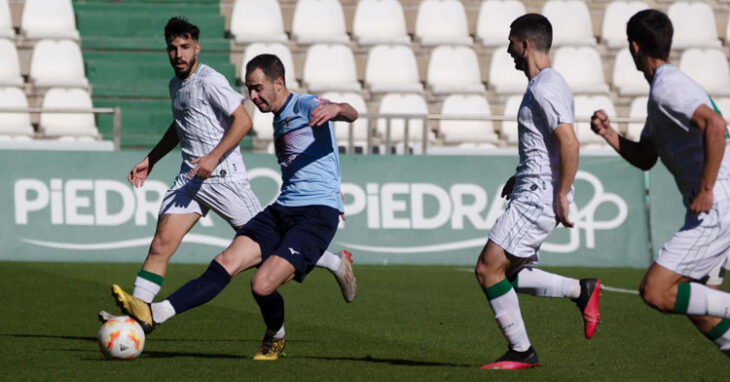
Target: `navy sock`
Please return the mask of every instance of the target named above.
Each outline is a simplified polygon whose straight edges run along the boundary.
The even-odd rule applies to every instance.
[[[276,290],[273,293],[265,296],[261,296],[253,293],[255,299],[259,306],[266,325],[267,329],[273,332],[277,332],[283,325],[284,319],[284,301],[281,295]]]
[[[224,289],[230,281],[231,277],[228,273],[217,261],[213,260],[203,274],[196,279],[190,281],[167,297],[177,314],[210,301]]]

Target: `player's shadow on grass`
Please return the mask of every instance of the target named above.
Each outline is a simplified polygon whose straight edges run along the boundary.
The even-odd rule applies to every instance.
[[[449,367],[464,367],[473,368],[475,365],[465,364],[461,364],[442,362],[419,361],[403,359],[385,358],[375,358],[369,355],[362,357],[339,357],[317,356],[290,356],[286,358],[322,360],[341,361],[352,361],[372,363],[385,363],[393,365],[406,366],[426,366]]]

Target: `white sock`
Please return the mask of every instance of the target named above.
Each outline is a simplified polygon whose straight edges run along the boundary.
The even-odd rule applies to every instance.
[[[285,337],[285,329],[283,325],[282,326],[278,331],[274,332],[268,329],[266,329],[266,336],[273,336],[274,338],[281,339]]]
[[[537,268],[523,268],[517,275],[517,286],[516,288],[518,292],[540,297],[568,297],[574,299],[579,297],[580,293],[580,285],[579,280],[570,278],[547,272]]]
[[[531,346],[521,314],[517,295],[508,280],[506,279],[484,290],[494,314],[495,318],[510,346],[510,348],[516,351],[527,351]]]
[[[163,301],[158,303],[152,303],[151,308],[153,321],[160,324],[173,317],[176,313],[174,308],[168,300]]]
[[[692,283],[680,283],[678,289],[677,301],[675,304],[675,311],[682,313],[681,310],[677,311],[677,307],[681,304],[680,300],[686,297],[686,290],[689,286],[689,299],[687,303],[686,314],[693,315],[705,315],[729,319],[730,317],[730,294],[710,288],[700,283],[690,282]]]
[[[339,270],[341,263],[341,257],[329,251],[325,251],[319,259],[315,265],[318,267],[325,268],[333,272]]]
[[[133,296],[142,300],[148,303],[151,303],[156,295],[161,290],[161,286],[153,282],[139,276],[137,276],[135,280],[134,288],[133,292]]]
[[[711,340],[717,345],[720,351],[725,352],[730,352],[730,328],[728,328],[728,320],[723,320],[709,333],[705,335],[709,337],[712,334],[719,336]],[[712,333],[718,330],[723,331],[724,329],[724,333]]]

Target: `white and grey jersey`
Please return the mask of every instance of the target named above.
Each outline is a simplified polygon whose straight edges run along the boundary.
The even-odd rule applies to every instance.
[[[189,77],[183,80],[173,76],[169,83],[169,89],[172,102],[172,109],[182,153],[183,161],[180,171],[180,177],[184,179],[194,166],[191,161],[196,158],[209,154],[220,142],[232,123],[232,114],[243,101],[243,96],[232,88],[225,77],[207,65],[199,64],[197,70]],[[236,146],[224,155],[209,179],[205,179],[204,183],[221,183],[231,181],[247,181],[247,175],[239,147]]]
[[[553,201],[553,184],[558,182],[560,178],[559,144],[554,134],[554,130],[561,124],[574,124],[574,108],[573,95],[563,77],[553,68],[549,67],[542,70],[530,80],[518,111],[518,138],[519,164],[517,168],[515,191],[531,188],[536,185],[544,191],[546,201]]]
[[[688,76],[673,65],[665,64],[656,69],[651,85],[647,107],[647,119],[641,134],[642,139],[649,139],[661,160],[673,176],[682,195],[685,206],[690,204],[698,189],[704,165],[704,144],[703,133],[696,127],[691,125],[691,119],[696,110],[702,105],[713,108],[712,101],[706,91]],[[723,180],[730,180],[730,160],[726,150],[719,172],[715,188],[717,196],[727,194],[727,190],[717,190]]]

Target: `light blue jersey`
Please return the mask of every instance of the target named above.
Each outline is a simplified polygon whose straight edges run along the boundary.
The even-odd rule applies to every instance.
[[[297,206],[320,205],[332,207],[343,213],[344,209],[340,193],[341,174],[339,164],[338,148],[334,135],[332,122],[313,127],[309,125],[311,111],[321,102],[327,101],[309,94],[298,94],[292,93],[274,119],[274,135],[276,156],[281,167],[283,181],[277,203],[286,206]]]

